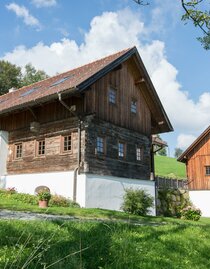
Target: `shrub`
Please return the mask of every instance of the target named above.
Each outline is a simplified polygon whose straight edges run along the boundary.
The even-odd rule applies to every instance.
[[[149,208],[153,207],[153,201],[154,201],[153,197],[144,190],[142,189],[133,190],[132,188],[125,190],[125,194],[123,198],[122,210],[128,213],[134,214],[137,215],[141,215],[143,216],[148,214],[149,212]]]
[[[40,191],[40,193],[39,191],[37,195],[39,200],[42,201],[49,201],[51,199],[51,195],[49,191]]]
[[[52,206],[65,207],[80,207],[79,204],[78,204],[75,202],[60,195],[52,195],[50,202],[51,207]]]
[[[29,204],[33,205],[37,205],[37,197],[33,195],[22,193],[16,193],[14,194],[13,194],[11,198],[17,201],[18,201]]]
[[[193,206],[188,206],[184,208],[183,208],[180,213],[181,213],[181,218],[183,219],[197,221],[200,219],[201,215],[201,210],[197,208],[196,208]]]

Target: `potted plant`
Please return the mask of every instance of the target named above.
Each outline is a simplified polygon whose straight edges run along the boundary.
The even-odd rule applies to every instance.
[[[41,208],[45,208],[48,207],[49,200],[51,199],[51,195],[49,191],[41,190],[43,191],[38,192],[37,194],[39,203],[39,207]]]

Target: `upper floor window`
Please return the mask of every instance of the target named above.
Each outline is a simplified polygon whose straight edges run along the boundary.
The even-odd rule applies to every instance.
[[[116,92],[117,94],[116,90],[117,89],[115,89],[111,87],[110,86],[109,93],[109,97],[108,95],[109,99],[109,103],[114,104],[116,104]]]
[[[64,136],[63,139],[63,152],[68,152],[72,150],[72,139],[71,134],[67,136]]]
[[[210,166],[206,166],[206,175],[209,176],[210,176]]]
[[[15,144],[15,158],[17,159],[22,158],[23,152],[23,148],[22,143],[17,143],[19,144]]]
[[[130,106],[131,112],[136,114],[137,112],[137,101],[134,99],[132,99],[131,102],[131,108]]]
[[[125,143],[119,142],[118,145],[118,157],[121,158],[125,158]]]
[[[105,141],[103,140],[106,140],[102,137],[97,137],[97,146],[96,144],[97,148],[97,153],[102,153],[102,155],[105,151]]]
[[[142,159],[143,153],[143,149],[140,147],[136,147],[136,159],[137,161],[141,161]]]
[[[45,140],[39,140],[41,141],[37,141],[37,154],[38,156],[45,155]]]

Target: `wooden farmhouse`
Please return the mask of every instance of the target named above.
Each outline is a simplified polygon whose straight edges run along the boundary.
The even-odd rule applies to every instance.
[[[0,163],[1,187],[15,187],[18,192],[34,193],[36,187],[45,185],[50,188],[51,192],[75,199],[82,207],[98,207],[119,210],[125,188],[144,188],[154,196],[155,192],[154,183],[150,178],[153,172],[153,159],[151,138],[153,134],[172,131],[173,129],[135,46],[134,47],[120,52],[83,66],[17,90],[12,88],[9,93],[0,97]]]
[[[194,205],[200,208],[203,216],[207,216],[210,217],[210,205],[209,207],[210,201],[210,125],[186,150],[177,160],[186,163],[187,176],[188,180],[190,198]]]

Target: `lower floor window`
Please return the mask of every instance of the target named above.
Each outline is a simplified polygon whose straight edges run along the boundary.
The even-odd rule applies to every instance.
[[[118,157],[123,158],[125,158],[125,143],[119,142],[118,145]]]
[[[45,155],[45,140],[40,140],[42,141],[38,141],[38,148],[37,153],[40,157],[40,155]]]
[[[142,159],[142,148],[138,147],[136,149],[136,159],[137,161],[141,161]]]
[[[210,176],[210,166],[206,166],[206,175]]]
[[[97,148],[97,153],[104,153],[104,138],[102,137],[97,137],[97,146],[96,144]]]
[[[22,158],[22,143],[18,143],[20,144],[15,144],[15,157],[16,159],[21,158]]]

